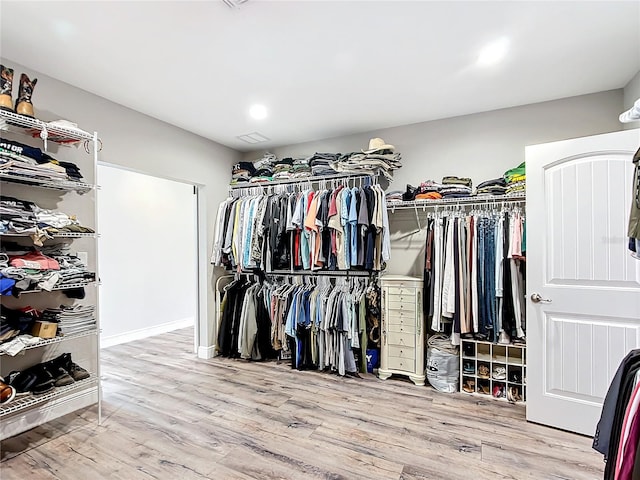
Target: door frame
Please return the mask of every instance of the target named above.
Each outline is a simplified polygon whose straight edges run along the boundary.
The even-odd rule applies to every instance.
[[[194,327],[194,338],[193,353],[199,354],[200,339],[206,337],[207,310],[207,250],[206,227],[206,207],[205,186],[183,179],[168,176],[153,174],[146,171],[108,162],[98,161],[97,166],[109,167],[144,175],[152,177],[176,182],[192,186],[196,197],[195,201],[196,207],[196,230],[195,234],[196,238],[196,315]],[[99,178],[96,178],[96,183],[99,185]],[[96,177],[99,175],[96,169]],[[98,214],[98,209],[96,206],[96,211]]]

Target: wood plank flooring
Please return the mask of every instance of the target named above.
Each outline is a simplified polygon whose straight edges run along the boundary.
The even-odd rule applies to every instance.
[[[97,409],[91,408],[66,416],[1,443],[0,479],[28,479],[94,480],[101,479],[370,479],[435,480],[472,479],[539,479],[593,480],[602,478],[603,458],[590,448],[591,439],[525,422],[524,407],[460,394],[441,394],[428,387],[417,387],[408,381],[392,379],[383,382],[372,376],[360,379],[340,377],[324,373],[292,371],[287,365],[224,359],[198,360],[192,352],[192,329],[187,329],[103,350],[103,425],[97,426]]]

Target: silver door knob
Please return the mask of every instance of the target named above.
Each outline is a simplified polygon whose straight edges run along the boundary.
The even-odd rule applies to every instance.
[[[547,299],[543,298],[540,294],[536,293],[532,293],[530,299],[535,303],[551,303],[552,301],[551,299]]]

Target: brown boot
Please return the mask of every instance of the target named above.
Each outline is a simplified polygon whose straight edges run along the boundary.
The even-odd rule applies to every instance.
[[[14,111],[12,99],[12,90],[13,76],[14,72],[13,70],[0,64],[0,109],[10,111]]]
[[[37,82],[35,78],[32,82],[26,74],[22,73],[20,79],[19,90],[18,97],[16,101],[15,112],[18,114],[30,117],[34,117],[34,111],[31,99],[33,92],[33,90]]]

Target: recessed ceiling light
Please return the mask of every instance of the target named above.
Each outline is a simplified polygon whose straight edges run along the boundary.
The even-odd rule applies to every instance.
[[[267,117],[267,108],[263,105],[259,104],[255,104],[250,107],[249,112],[250,116],[255,119],[259,120],[263,119]]]
[[[480,53],[477,61],[478,65],[485,66],[495,65],[503,59],[508,49],[509,42],[505,37],[490,43],[483,48]]]

